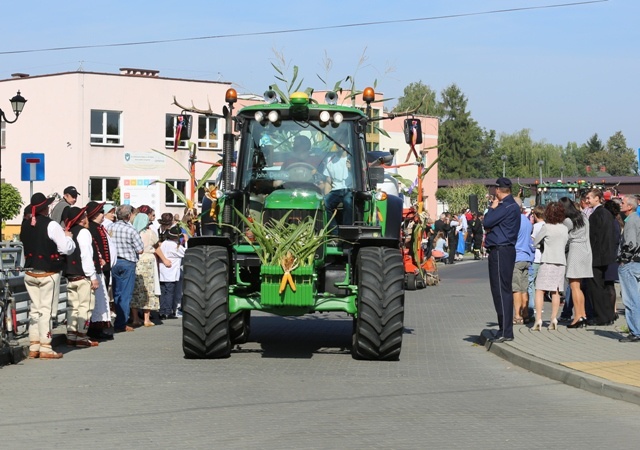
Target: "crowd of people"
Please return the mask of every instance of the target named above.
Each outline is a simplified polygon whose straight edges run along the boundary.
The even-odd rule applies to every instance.
[[[511,180],[501,177],[496,183],[497,195],[484,217],[485,247],[489,254],[489,270],[491,290],[498,319],[499,330],[491,341],[500,342],[514,340],[513,326],[528,324],[533,320],[532,331],[539,331],[544,327],[543,308],[545,299],[551,299],[551,309],[547,328],[552,331],[557,330],[559,323],[564,322],[568,328],[580,328],[590,325],[611,325],[617,319],[615,282],[619,282],[628,330],[628,335],[620,337],[619,342],[640,342],[640,226],[639,197],[633,194],[616,197],[595,188],[583,194],[578,203],[566,197],[529,210],[523,208],[521,201],[511,195]],[[565,306],[560,311],[563,297]]]
[[[49,211],[55,197],[47,197],[41,193],[34,194],[24,211],[20,239],[24,246],[25,264],[25,286],[30,297],[29,358],[58,359],[63,355],[51,347],[52,318],[57,316],[61,276],[67,279],[66,343],[69,347],[97,347],[100,341],[113,340],[114,333],[134,331],[137,327],[152,327],[163,320],[180,317],[182,262],[185,252],[186,242],[193,233],[194,211],[186,210],[182,221],[171,213],[164,213],[158,221],[151,206],[143,205],[135,208],[130,205],[109,206],[104,202],[89,201],[84,207],[77,206],[79,194],[75,187],[69,186],[64,190],[62,199]]]

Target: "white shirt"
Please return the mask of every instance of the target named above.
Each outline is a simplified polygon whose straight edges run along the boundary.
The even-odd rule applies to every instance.
[[[92,236],[89,230],[84,228],[79,231],[77,238],[77,241],[80,248],[80,254],[83,272],[88,277],[92,280],[97,279],[96,271],[93,259],[94,256],[92,243]]]
[[[171,267],[168,267],[161,263],[159,265],[159,276],[160,282],[175,282],[180,280],[180,271],[182,260],[185,254],[185,248],[174,241],[166,240],[161,244],[161,250],[164,255],[171,263]]]
[[[351,188],[349,179],[350,175],[347,165],[348,154],[344,153],[339,159],[335,154],[327,160],[323,175],[331,179],[331,190],[337,190]]]
[[[532,234],[532,238],[536,239],[535,238],[544,224],[546,222],[542,221],[538,221],[533,225]],[[535,252],[534,263],[540,263],[542,254],[539,248],[536,248]]]
[[[52,220],[47,227],[47,233],[49,238],[57,245],[57,249],[60,254],[65,255],[70,255],[75,251],[76,247],[75,243],[71,237],[66,236],[64,231],[60,224]]]

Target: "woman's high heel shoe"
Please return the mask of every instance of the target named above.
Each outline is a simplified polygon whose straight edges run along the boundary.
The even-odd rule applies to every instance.
[[[587,321],[588,320],[584,317],[580,317],[575,323],[568,325],[567,324],[567,328],[574,329],[585,327],[586,327]]]
[[[557,330],[558,322],[556,318],[553,318],[550,322],[548,328],[548,330],[552,331]]]
[[[542,321],[537,321],[532,328],[532,331],[541,331],[542,325]]]

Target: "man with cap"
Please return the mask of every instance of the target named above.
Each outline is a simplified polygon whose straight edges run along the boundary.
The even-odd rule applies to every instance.
[[[69,186],[64,189],[62,199],[56,204],[52,210],[50,215],[51,219],[63,225],[63,214],[66,209],[76,204],[78,195],[80,195],[74,186]]]
[[[86,206],[89,230],[99,253],[100,265],[95,268],[98,274],[99,287],[95,291],[95,303],[92,314],[88,332],[88,336],[97,339],[113,339],[113,330],[111,324],[111,320],[109,304],[108,286],[107,281],[110,274],[112,262],[111,254],[113,245],[109,236],[106,230],[102,225],[104,217],[103,209],[105,202],[99,203],[91,200]]]
[[[98,270],[101,266],[100,255],[91,235],[88,229],[89,223],[86,212],[86,208],[81,208],[73,206],[65,211],[65,229],[71,231],[76,245],[76,250],[66,258],[65,275],[68,281],[67,288],[68,299],[67,318],[67,344],[71,346],[84,347],[98,346],[98,343],[88,339],[87,332],[95,301],[95,291],[99,288]]]
[[[498,320],[499,331],[490,341],[497,343],[513,340],[513,302],[512,283],[516,254],[515,246],[517,241],[521,217],[520,208],[511,194],[512,183],[510,179],[503,177],[496,180],[496,194],[484,218],[484,226],[486,231],[485,246],[489,252],[488,264],[489,268],[490,287]]]
[[[31,300],[29,315],[29,337],[30,341],[29,358],[54,359],[62,358],[62,354],[53,351],[51,344],[51,315],[53,305],[57,300],[56,282],[59,282],[60,272],[63,268],[64,262],[61,256],[72,254],[76,247],[70,232],[63,230],[60,224],[49,218],[49,207],[54,199],[45,197],[43,193],[35,193],[30,200],[31,218],[28,224],[24,223],[21,229],[20,239],[24,246],[25,264],[29,269],[25,274],[24,280],[26,288]]]
[[[133,209],[130,205],[119,205],[116,211],[117,221],[112,226],[110,232],[113,239],[118,257],[117,261],[112,268],[113,295],[116,311],[116,317],[114,327],[116,332],[133,331],[134,329],[126,325],[129,319],[130,305],[134,289],[136,273],[136,264],[145,247],[139,233],[130,222]]]

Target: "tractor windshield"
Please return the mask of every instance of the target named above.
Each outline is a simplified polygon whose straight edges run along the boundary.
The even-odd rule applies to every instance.
[[[247,189],[259,193],[270,193],[273,189],[303,187],[313,189],[322,194],[328,192],[325,185],[328,175],[350,188],[356,187],[357,181],[356,170],[362,170],[362,164],[358,164],[357,159],[363,160],[359,154],[358,143],[352,122],[345,121],[339,124],[328,124],[317,121],[305,121],[285,120],[274,123],[268,121],[260,122],[251,119],[245,129],[238,171],[238,187],[243,190]]]

